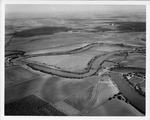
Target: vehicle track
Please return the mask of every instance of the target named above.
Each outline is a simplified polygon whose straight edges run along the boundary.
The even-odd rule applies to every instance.
[[[81,116],[88,113],[88,112],[94,104],[96,101],[99,93],[99,89],[98,91],[100,83],[97,83],[96,86],[95,94],[93,98],[93,99],[89,104],[79,115]]]

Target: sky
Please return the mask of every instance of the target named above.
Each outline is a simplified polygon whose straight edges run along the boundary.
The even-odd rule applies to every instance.
[[[5,7],[6,14],[7,13],[25,13],[23,12],[30,13],[36,13],[40,12],[38,13],[47,12],[71,12],[69,13],[74,12],[103,12],[120,11],[129,11],[144,12],[145,10],[145,6],[143,5],[67,5],[63,4],[59,5],[53,5],[31,4],[7,4]]]

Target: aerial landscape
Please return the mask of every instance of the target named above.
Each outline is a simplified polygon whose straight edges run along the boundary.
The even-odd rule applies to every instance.
[[[146,112],[146,61],[146,5],[95,5],[89,4],[85,5],[61,4],[58,5],[54,4],[44,5],[46,4],[7,4],[5,7],[5,108],[4,112],[6,116],[145,116]]]

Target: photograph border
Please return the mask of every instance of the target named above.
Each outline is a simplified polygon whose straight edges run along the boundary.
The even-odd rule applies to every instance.
[[[122,119],[143,120],[149,120],[150,118],[150,102],[149,104],[150,98],[150,80],[150,74],[149,76],[150,68],[150,63],[148,58],[150,58],[150,50],[148,50],[150,47],[150,40],[149,42],[150,36],[150,12],[149,14],[150,8],[150,1],[51,1],[43,0],[45,1],[37,0],[33,0],[35,1],[30,0],[24,1],[26,0],[21,0],[17,1],[13,0],[5,0],[7,1],[2,1],[1,4],[0,9],[1,7],[1,17],[0,15],[1,21],[1,25],[0,23],[1,28],[0,37],[1,35],[0,44],[0,69],[1,73],[0,90],[0,119],[3,120],[21,120],[19,119],[28,120],[37,120],[42,119],[46,120],[53,119],[65,119],[63,120],[69,119],[67,120],[74,119],[89,119],[87,120],[95,119],[93,120],[100,119],[105,119],[118,120]],[[130,116],[132,117],[124,116],[120,116],[116,117],[112,116],[108,117],[109,116],[103,116],[85,117],[81,116],[83,117],[74,116],[76,117],[69,116],[71,117],[60,117],[42,116],[4,116],[4,94],[5,86],[4,88],[5,74],[4,58],[5,54],[4,52],[5,36],[5,5],[7,4],[53,4],[72,4],[76,5],[83,4],[104,5],[146,5],[146,114],[147,115],[138,117],[139,116]]]

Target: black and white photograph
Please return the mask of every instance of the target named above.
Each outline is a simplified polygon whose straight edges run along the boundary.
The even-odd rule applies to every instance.
[[[100,117],[98,118],[111,116],[114,117],[139,117],[143,118],[147,115],[146,108],[146,97],[147,92],[146,85],[146,78],[147,36],[147,8],[146,4],[87,4],[83,4],[21,4],[5,4],[4,13],[5,18],[4,19],[4,117],[15,116],[58,116],[56,117],[65,116]]]

